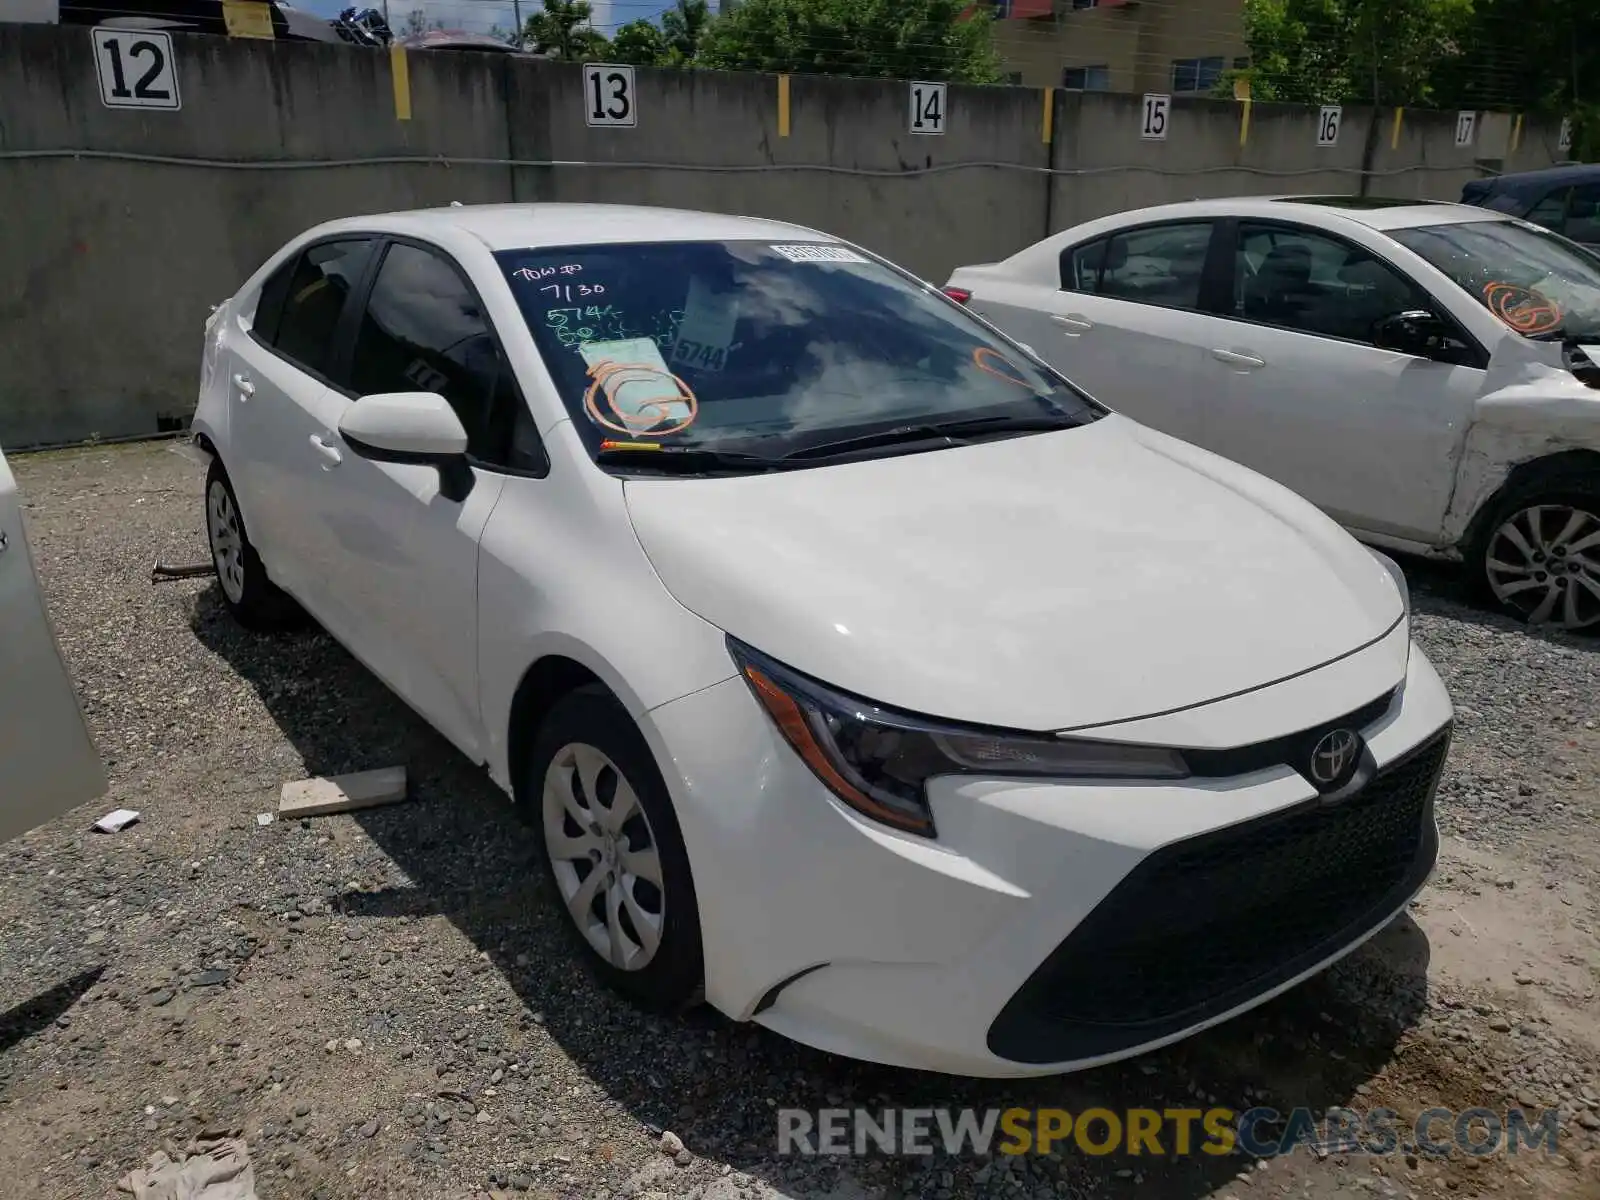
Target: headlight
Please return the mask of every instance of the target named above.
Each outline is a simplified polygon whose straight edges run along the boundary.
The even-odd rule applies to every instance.
[[[930,778],[956,774],[1084,779],[1113,778],[1178,779],[1190,773],[1179,751],[1161,747],[1133,746],[951,725],[892,711],[834,690],[789,669],[729,637],[729,649],[747,684],[789,744],[826,787],[857,812],[898,829],[930,837],[936,834],[924,787]]]
[[[1408,582],[1401,567],[1393,560],[1383,553],[1368,547],[1368,551],[1391,576],[1402,598],[1405,614],[1409,618],[1411,611],[1411,605]]]

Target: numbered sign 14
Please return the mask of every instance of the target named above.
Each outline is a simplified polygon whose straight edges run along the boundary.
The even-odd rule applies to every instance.
[[[1318,121],[1316,143],[1318,147],[1331,147],[1337,144],[1342,116],[1342,106],[1321,106]]]
[[[1474,139],[1477,116],[1476,111],[1459,111],[1457,117],[1455,133],[1455,146],[1462,147],[1471,145]]]
[[[166,32],[138,29],[97,28],[91,30],[101,97],[105,105],[112,108],[179,110],[181,105],[171,39]]]
[[[588,126],[633,128],[637,125],[636,99],[634,68],[630,65],[589,63],[584,65],[584,88],[586,120]]]
[[[1171,100],[1170,96],[1165,94],[1145,94],[1143,98],[1141,130],[1140,136],[1145,139],[1163,140],[1167,137]]]
[[[909,89],[910,111],[910,132],[914,134],[944,134],[947,114],[947,87],[945,83],[912,82]]]

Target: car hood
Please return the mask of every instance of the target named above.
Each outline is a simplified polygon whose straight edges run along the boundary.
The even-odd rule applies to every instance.
[[[1403,600],[1383,566],[1333,522],[1285,489],[1244,468],[1117,415],[1087,426],[936,451],[753,476],[629,479],[624,489],[633,528],[668,591],[690,611],[789,666],[858,696],[915,713],[1024,730],[1059,730],[1159,714],[1247,691],[1325,664],[1379,638],[1403,617]]]

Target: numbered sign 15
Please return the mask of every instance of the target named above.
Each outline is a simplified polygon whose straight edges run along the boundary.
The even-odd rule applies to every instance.
[[[944,134],[947,114],[947,85],[943,83],[921,82],[912,82],[909,89],[910,111],[910,132],[914,134]]]
[[[1163,140],[1167,137],[1171,100],[1170,96],[1165,94],[1145,94],[1143,98],[1141,130],[1140,136],[1145,139]]]
[[[1558,149],[1562,151],[1570,151],[1573,142],[1572,121],[1570,117],[1562,120],[1559,130],[1558,139]]]
[[[1337,144],[1342,116],[1342,106],[1321,106],[1317,129],[1316,145],[1320,147],[1331,147]]]
[[[179,110],[181,105],[171,39],[166,32],[137,29],[97,28],[91,30],[101,97],[106,106],[116,108]]]
[[[1459,111],[1457,118],[1455,132],[1455,146],[1462,147],[1471,145],[1474,139],[1477,117],[1477,113],[1473,111]]]
[[[634,67],[627,65],[589,63],[584,65],[584,86],[586,121],[589,126],[634,128],[637,123]]]

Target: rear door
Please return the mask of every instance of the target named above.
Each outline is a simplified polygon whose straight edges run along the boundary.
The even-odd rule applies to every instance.
[[[22,519],[15,481],[4,456],[0,453],[0,841],[8,840],[104,794],[107,784],[102,764],[84,721],[72,682],[62,660],[38,582]]]
[[[265,283],[253,313],[237,315],[240,328],[228,341],[229,446],[224,464],[235,487],[249,536],[272,579],[328,624],[324,569],[329,552],[324,532],[310,522],[309,488],[332,462],[312,439],[325,434],[326,413],[343,398],[333,396],[330,381],[339,334],[355,316],[353,299],[372,263],[375,240],[349,236],[314,242],[289,260]]]
[[[1377,347],[1371,336],[1380,319],[1423,308],[1448,319],[1448,310],[1406,275],[1366,249],[1333,234],[1290,223],[1240,220],[1232,249],[1232,293],[1223,319],[1215,319],[1210,354],[1226,370],[1227,386],[1219,402],[1207,408],[1196,441],[1288,486],[1349,527],[1427,542],[1437,541],[1453,481],[1454,454],[1485,381],[1486,354],[1464,329],[1441,354],[1444,362]]]
[[[1199,414],[1210,401],[1207,389],[1226,387],[1226,376],[1207,355],[1214,318],[1203,312],[1215,223],[1193,219],[1130,227],[1063,250],[1060,261],[1061,287],[1052,290],[1035,284],[1015,289],[985,281],[975,289],[972,307],[1031,348],[1065,376],[1114,409],[1172,435],[1191,440],[1199,427]]]

